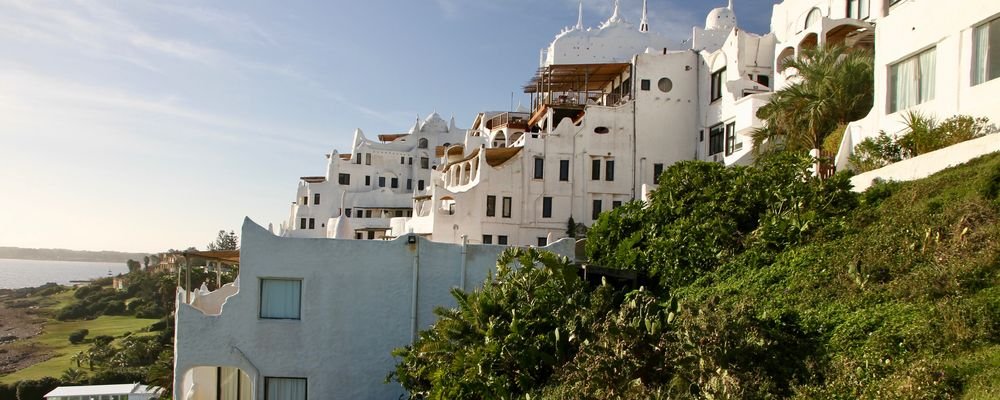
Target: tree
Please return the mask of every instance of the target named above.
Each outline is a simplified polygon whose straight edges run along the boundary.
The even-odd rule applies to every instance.
[[[785,66],[795,70],[791,84],[775,92],[768,103],[758,110],[757,115],[766,125],[752,134],[754,150],[760,152],[765,141],[782,142],[785,149],[794,150],[809,150],[819,148],[825,138],[840,124],[845,124],[862,118],[870,111],[873,103],[873,56],[870,51],[834,45],[805,49],[798,58],[788,59]]]
[[[81,329],[71,333],[68,338],[71,344],[78,344],[82,342],[89,333],[89,330],[85,329]]]
[[[577,233],[576,230],[576,223],[573,217],[571,216],[570,216],[567,222],[567,228],[566,235],[571,238],[576,238]]]
[[[237,250],[239,246],[239,239],[233,230],[228,232],[220,230],[215,241],[208,244],[207,248],[209,251],[230,250]]]
[[[141,269],[141,265],[138,261],[130,259],[126,262],[126,263],[130,273],[138,271]]]
[[[143,259],[145,268],[148,269],[150,264],[150,256],[146,255]]]

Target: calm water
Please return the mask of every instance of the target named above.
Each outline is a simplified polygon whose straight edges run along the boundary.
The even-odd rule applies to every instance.
[[[114,275],[127,272],[128,269],[124,262],[80,262],[36,260],[0,259],[0,288],[11,288],[34,287],[50,282],[66,284],[73,280],[84,280],[108,276],[109,269]]]

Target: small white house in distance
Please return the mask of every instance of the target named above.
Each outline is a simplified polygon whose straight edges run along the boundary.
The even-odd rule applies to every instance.
[[[449,291],[453,288],[472,290],[494,272],[498,256],[507,246],[439,243],[411,234],[391,240],[354,240],[280,237],[247,219],[243,224],[239,280],[211,292],[196,291],[192,299],[178,298],[176,313],[174,396],[178,400],[367,399],[398,399],[405,393],[399,384],[384,384],[384,378],[396,365],[390,351],[412,343],[419,329],[425,329],[437,319],[433,311],[437,306],[452,307],[456,304]],[[543,248],[565,256],[573,255],[575,242],[563,239]]]
[[[45,395],[45,399],[50,400],[150,400],[159,399],[162,392],[162,388],[140,384],[141,383],[133,383],[131,384],[93,385],[85,386],[60,386]]]

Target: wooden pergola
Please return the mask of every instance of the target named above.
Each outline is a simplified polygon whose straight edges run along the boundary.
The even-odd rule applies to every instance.
[[[632,65],[628,63],[602,63],[600,64],[559,64],[546,66],[538,69],[535,75],[523,88],[524,92],[531,95],[533,115],[529,120],[529,125],[536,123],[544,113],[546,108],[573,108],[581,110],[590,102],[597,103],[601,102],[608,103],[606,95],[614,95],[617,100],[625,95],[622,78]]]

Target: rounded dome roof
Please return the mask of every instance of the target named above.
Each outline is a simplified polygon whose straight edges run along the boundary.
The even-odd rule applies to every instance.
[[[354,239],[354,231],[348,219],[342,214],[339,216],[334,218],[330,218],[327,223],[327,237],[334,239]]]
[[[708,30],[726,30],[736,27],[736,16],[732,9],[728,7],[722,7],[711,10],[706,18],[705,29]]]

